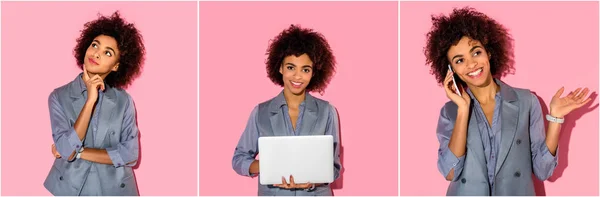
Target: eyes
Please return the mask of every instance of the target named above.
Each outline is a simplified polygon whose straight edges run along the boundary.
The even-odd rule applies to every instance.
[[[477,50],[471,55],[474,57],[478,57],[482,52],[481,50]],[[457,59],[456,59],[454,63],[457,64],[463,63],[464,62],[464,58],[459,58]]]
[[[306,68],[306,67],[302,69],[302,72],[306,73],[310,73],[311,71],[311,69],[310,68]],[[295,70],[295,67],[290,65],[288,65],[287,64],[286,69],[291,71]]]
[[[104,53],[106,56],[111,57],[113,56],[112,52],[108,50],[107,49]],[[99,47],[97,43],[92,43],[91,46],[92,47],[96,49],[100,48]]]

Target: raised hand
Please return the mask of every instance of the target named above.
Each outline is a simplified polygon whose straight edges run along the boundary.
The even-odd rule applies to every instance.
[[[468,108],[470,104],[471,100],[470,96],[468,95],[464,89],[459,85],[461,84],[457,84],[457,88],[458,86],[460,90],[456,90],[453,85],[453,82],[452,77],[453,73],[449,69],[443,84],[447,97],[450,99],[461,108],[465,107]],[[456,93],[461,90],[461,96],[460,96]]]
[[[105,88],[103,79],[97,74],[90,77],[88,73],[85,65],[83,65],[83,80],[86,86],[88,94],[87,102],[95,103],[98,98],[98,89],[102,90],[103,92]]]
[[[570,92],[567,96],[560,98],[564,91],[564,87],[561,87],[552,98],[550,105],[550,115],[555,117],[562,118],[568,114],[572,111],[579,108],[587,103],[592,99],[586,96],[589,92],[589,88],[585,88],[581,92],[581,88],[577,88],[574,92]]]

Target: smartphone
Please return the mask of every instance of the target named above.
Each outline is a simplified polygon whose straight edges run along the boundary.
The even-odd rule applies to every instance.
[[[451,72],[453,73],[452,76],[453,85],[455,89],[457,94],[462,97],[461,92],[458,88],[454,77],[454,71],[452,69],[450,64],[448,64],[448,66]]]

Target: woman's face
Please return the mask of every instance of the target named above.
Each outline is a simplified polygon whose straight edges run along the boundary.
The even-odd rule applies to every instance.
[[[284,89],[291,93],[295,95],[299,95],[303,94],[311,79],[313,75],[313,63],[307,54],[303,54],[297,57],[292,55],[285,57],[279,71],[283,75]]]
[[[119,64],[118,62],[120,53],[118,49],[116,40],[112,37],[104,35],[100,35],[95,38],[87,49],[84,61],[84,65],[89,73],[94,74],[98,74],[104,77],[112,71],[117,71]]]
[[[484,87],[490,84],[492,80],[492,76],[490,70],[490,66],[489,62],[490,54],[487,53],[483,45],[478,41],[465,36],[461,38],[457,45],[451,46],[447,54],[447,57],[451,63],[452,69],[459,77],[463,81],[469,86]]]

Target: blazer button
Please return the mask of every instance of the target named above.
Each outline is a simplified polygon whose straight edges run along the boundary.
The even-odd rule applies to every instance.
[[[521,173],[518,171],[516,172],[515,172],[514,176],[516,177],[520,177]]]
[[[466,183],[466,179],[464,178],[462,178],[461,181],[463,184]]]
[[[115,131],[112,131],[111,134],[114,135],[115,135]]]
[[[125,187],[125,184],[123,183],[121,183],[120,187],[123,188]]]
[[[517,145],[521,144],[521,140],[519,139],[517,139],[516,142]]]
[[[59,179],[61,182],[63,180],[63,176],[60,176]]]

